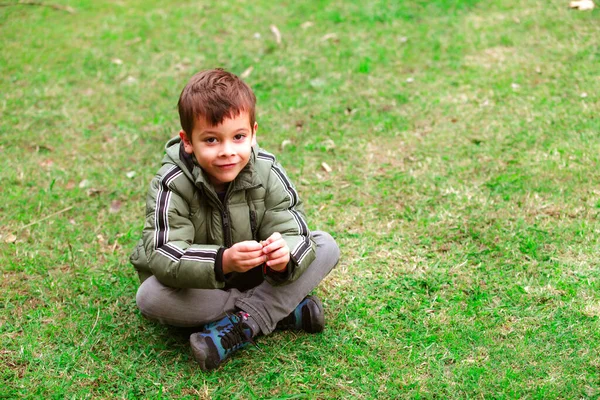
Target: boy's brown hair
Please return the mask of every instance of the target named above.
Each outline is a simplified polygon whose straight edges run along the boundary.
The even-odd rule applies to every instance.
[[[203,118],[211,125],[220,125],[225,118],[234,118],[244,111],[249,114],[251,130],[255,122],[255,110],[256,98],[249,86],[242,81],[239,77],[220,68],[197,72],[182,90],[178,103],[178,109],[182,128],[190,140],[196,119]]]

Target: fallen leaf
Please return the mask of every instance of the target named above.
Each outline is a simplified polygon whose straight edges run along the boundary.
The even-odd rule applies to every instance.
[[[254,67],[252,66],[250,66],[244,71],[240,74],[240,78],[245,79],[250,76],[250,75],[253,71]]]
[[[512,83],[511,85],[512,89],[517,90],[520,88],[520,85],[516,83]]]
[[[115,200],[111,202],[111,204],[109,210],[110,213],[117,213],[120,211],[122,204],[122,202],[118,200]]]
[[[187,70],[188,66],[186,64],[182,63],[178,63],[174,65],[175,70],[179,71],[183,71]]]
[[[282,150],[287,146],[292,144],[292,141],[288,139],[284,140],[281,144],[281,150]]]
[[[118,58],[114,58],[110,61],[113,63],[117,65],[122,65],[123,63],[124,62],[120,59]]]
[[[315,25],[314,24],[312,21],[307,21],[303,23],[302,22],[301,27],[302,29],[306,29]]]
[[[315,88],[319,88],[325,86],[325,80],[320,78],[315,78],[309,82],[310,85]]]
[[[354,109],[350,107],[346,107],[345,112],[345,114],[349,116],[354,114],[358,112],[359,109],[354,108]]]
[[[54,164],[54,162],[52,160],[48,159],[49,160],[43,160],[39,162],[39,165],[44,168],[49,168],[53,166]]]
[[[539,66],[535,68],[535,72],[539,74],[543,73],[542,72],[541,68]]]
[[[295,123],[295,124],[297,131],[301,131],[303,127],[304,123],[304,121],[302,120],[297,120]]]
[[[581,98],[585,98],[589,95],[585,92],[584,92],[583,93],[582,92],[580,96]]]
[[[35,147],[35,151],[38,153],[46,153],[54,151],[54,148],[50,146],[46,145],[36,145]]]
[[[82,180],[79,184],[79,188],[84,188],[89,186],[90,185],[90,181],[86,179]]]
[[[128,85],[132,85],[137,83],[137,79],[136,78],[132,76],[128,76],[124,82],[124,84]]]
[[[132,179],[134,176],[135,178],[136,172],[134,171],[130,171],[126,173],[126,177],[130,179]]]
[[[321,39],[321,41],[326,41],[332,39],[337,39],[337,34],[335,33],[326,33]]]
[[[67,190],[71,190],[72,189],[75,187],[75,182],[71,180],[69,181],[68,181],[65,187]]]
[[[327,139],[319,143],[320,145],[324,147],[326,151],[328,151],[334,149],[336,146],[335,142],[331,139]]]
[[[142,41],[141,37],[137,37],[133,39],[126,42],[125,43],[126,46],[130,46],[130,45],[138,43]]]
[[[412,83],[414,82],[414,78],[412,77],[410,77],[406,79],[407,84],[408,83]]]
[[[399,40],[401,43],[406,43],[408,40],[408,38],[404,36],[402,37],[400,37]]]
[[[322,162],[321,166],[323,169],[324,170],[328,173],[332,172],[332,168],[325,162]]]
[[[571,1],[569,5],[570,8],[575,9],[582,11],[593,10],[595,6],[594,2],[591,0],[579,0],[575,1]]]
[[[274,25],[270,25],[270,29],[274,36],[277,44],[281,44],[282,40],[281,34],[278,28]]]
[[[95,196],[103,192],[103,190],[94,188],[91,188],[87,190],[87,194],[90,198],[91,197]]]
[[[4,242],[7,243],[14,243],[16,241],[17,237],[13,234],[9,234],[4,238]]]
[[[261,38],[261,34],[257,32],[255,34],[254,32],[254,37],[255,39],[259,39]]]

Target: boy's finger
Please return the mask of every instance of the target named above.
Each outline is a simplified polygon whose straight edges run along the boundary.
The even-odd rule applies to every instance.
[[[289,258],[287,257],[281,257],[277,259],[273,259],[266,262],[267,266],[272,266],[281,264],[289,262]]]
[[[269,240],[271,242],[278,240],[282,238],[281,234],[279,232],[275,232],[266,240]]]
[[[241,242],[236,245],[236,249],[241,252],[248,252],[260,250],[262,249],[262,245],[259,243],[255,241],[243,241],[245,242]]]
[[[272,252],[277,250],[285,246],[286,242],[282,239],[281,238],[271,243],[267,247],[263,247],[263,252],[266,254],[272,253]]]
[[[246,269],[250,269],[258,266],[266,262],[266,260],[265,256],[261,256],[261,257],[245,260],[238,264],[242,266]]]
[[[259,243],[263,245],[263,247],[268,245],[277,240],[282,238],[281,234],[278,232],[274,232],[272,235],[263,241],[262,241]]]
[[[241,252],[238,257],[242,260],[249,260],[253,259],[264,258],[266,257],[262,251],[263,250],[254,250],[256,251],[246,252]]]
[[[281,258],[284,257],[289,254],[288,248],[284,247],[273,252],[268,255],[269,261],[276,260]]]

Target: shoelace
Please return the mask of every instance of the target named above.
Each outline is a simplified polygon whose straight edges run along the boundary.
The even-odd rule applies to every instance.
[[[248,342],[252,344],[258,348],[252,337],[248,337],[244,331],[243,325],[244,325],[243,319],[241,317],[237,317],[237,323],[232,319],[232,315],[226,314],[232,326],[229,330],[222,335],[218,335],[221,337],[221,343],[224,349],[229,350],[235,349]]]

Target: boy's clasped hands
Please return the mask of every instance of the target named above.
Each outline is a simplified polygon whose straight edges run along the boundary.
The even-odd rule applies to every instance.
[[[265,263],[271,270],[279,272],[284,271],[290,259],[290,255],[289,248],[279,232],[275,232],[270,237],[265,240],[260,242],[254,241],[245,241],[237,243],[223,252],[222,266],[224,274],[235,272],[243,273],[252,269]]]

